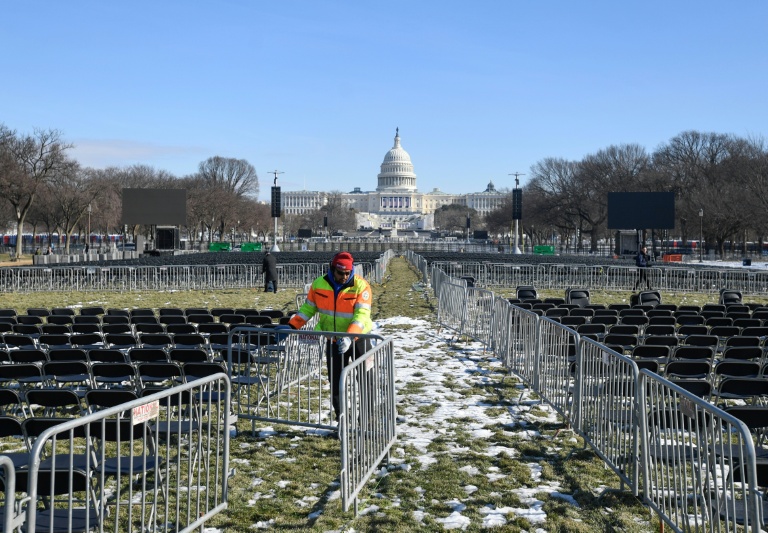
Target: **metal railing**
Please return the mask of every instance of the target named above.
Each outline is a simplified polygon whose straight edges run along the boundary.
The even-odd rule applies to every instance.
[[[230,331],[226,357],[228,374],[232,384],[232,408],[239,419],[294,425],[338,432],[341,440],[341,456],[342,504],[345,512],[354,503],[356,515],[358,494],[381,461],[387,459],[396,438],[395,428],[396,410],[394,368],[394,352],[392,340],[376,335],[333,333],[319,331],[244,327],[238,326]],[[347,365],[339,356],[327,356],[331,347],[331,336],[335,339],[346,337],[355,339],[353,352]],[[354,351],[362,340],[371,348],[362,353]],[[334,385],[330,381],[339,375],[336,385],[337,399],[333,398]],[[338,409],[338,426],[335,421],[334,400]],[[311,329],[313,322],[304,326]]]
[[[475,338],[494,350],[510,372],[518,376],[561,415],[618,477],[623,487],[637,495],[659,515],[660,519],[674,531],[760,531],[763,523],[763,499],[758,489],[754,443],[747,426],[733,416],[654,373],[639,370],[635,361],[593,340],[580,337],[575,331],[552,320],[514,306],[503,298],[495,298],[492,305],[492,334],[490,343],[475,332],[466,317],[467,291],[455,278],[445,279],[446,273],[436,268],[430,272],[438,303],[439,323],[461,335]],[[628,269],[617,268],[596,275],[635,282]],[[585,279],[569,275],[561,278],[586,284]],[[736,282],[719,272],[712,279]],[[679,283],[688,283],[687,275],[677,276]]]
[[[49,424],[35,439],[30,454],[29,469],[16,472],[26,480],[16,491],[24,490],[28,496],[22,501],[25,531],[46,530],[55,525],[56,530],[141,531],[195,531],[228,506],[230,395],[229,380],[225,374],[219,373],[73,419],[26,419],[23,423]]]
[[[451,261],[436,262],[430,265],[431,272],[438,269],[454,279],[473,277],[477,285],[487,288],[513,288],[520,285],[531,285],[541,289],[565,289],[573,287],[588,287],[594,290],[632,290],[639,276],[637,267],[609,265],[602,266],[570,264],[531,265],[512,263],[486,263]],[[743,294],[768,295],[768,272],[748,270],[720,268],[650,267],[645,271],[653,289],[669,291],[717,293],[724,288],[740,290]],[[415,254],[410,254],[406,257],[411,261],[424,261]],[[429,277],[434,281],[434,275],[430,273]]]
[[[217,265],[122,266],[106,266],[84,265],[0,268],[0,292],[82,291],[175,290],[225,289],[240,288],[263,288],[263,273],[261,264],[221,264]],[[303,263],[286,263],[278,265],[278,276],[280,287],[302,287],[327,271],[327,264]],[[357,272],[371,282],[380,283],[389,262],[396,254],[388,249],[377,261],[356,263]]]
[[[343,510],[347,512],[354,503],[354,514],[358,514],[358,497],[365,484],[382,461],[388,461],[390,451],[396,440],[396,415],[394,349],[392,339],[386,339],[378,343],[370,350],[345,367],[341,374],[340,393],[341,413],[340,417],[341,463],[341,489]]]

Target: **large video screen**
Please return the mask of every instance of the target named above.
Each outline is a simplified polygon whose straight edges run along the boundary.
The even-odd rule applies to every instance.
[[[670,229],[675,229],[675,205],[673,192],[610,192],[608,196],[607,228],[614,230]]]
[[[129,189],[122,189],[122,223],[130,225],[156,225],[183,226],[187,224],[186,199],[186,189]]]

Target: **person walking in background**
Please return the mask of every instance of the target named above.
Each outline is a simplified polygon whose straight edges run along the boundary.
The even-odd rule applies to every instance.
[[[275,257],[272,253],[268,251],[263,259],[262,270],[264,277],[264,292],[270,292],[270,287],[272,292],[276,293],[278,280],[277,269],[277,262]]]
[[[647,270],[650,257],[647,253],[647,248],[644,244],[635,259],[638,270],[638,277],[633,290],[637,290],[645,283],[649,291],[652,288],[649,280],[647,276]]]
[[[372,330],[373,324],[371,318],[372,291],[368,282],[359,275],[354,274],[354,264],[352,255],[348,252],[340,252],[333,257],[328,272],[314,280],[310,288],[305,302],[289,322],[289,326],[298,330],[317,313],[321,313],[315,330],[330,332],[357,334],[367,334]],[[326,360],[331,389],[333,408],[338,419],[340,409],[339,400],[339,385],[342,369],[354,359],[364,354],[371,347],[368,339],[357,339],[353,342],[351,337],[343,337],[328,337],[326,348]]]

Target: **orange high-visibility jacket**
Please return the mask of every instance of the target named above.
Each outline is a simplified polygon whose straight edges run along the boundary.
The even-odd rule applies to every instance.
[[[371,331],[373,325],[370,317],[371,313],[372,292],[369,283],[363,278],[354,274],[335,294],[333,286],[327,274],[315,279],[309,291],[305,302],[296,314],[289,320],[289,325],[297,329],[301,328],[315,313],[320,313],[317,325],[315,329],[320,331],[358,333],[367,333]]]

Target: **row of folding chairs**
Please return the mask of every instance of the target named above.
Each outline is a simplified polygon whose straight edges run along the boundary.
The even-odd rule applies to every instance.
[[[185,357],[181,360],[150,361],[134,363],[122,361],[104,362],[50,362],[40,365],[32,363],[8,365],[0,365],[0,415],[22,418],[30,416],[69,417],[83,414],[83,400],[89,390],[129,391],[135,394],[146,394],[221,372],[226,373],[226,366],[223,361],[211,361],[201,352],[194,357]]]
[[[235,308],[213,308],[197,307],[184,309],[180,308],[160,308],[157,312],[150,308],[119,309],[115,308],[91,307],[83,307],[78,314],[74,308],[28,308],[26,314],[18,314],[15,309],[9,308],[0,309],[0,320],[7,318],[34,317],[41,319],[49,320],[53,317],[70,317],[73,321],[79,317],[97,317],[101,318],[115,316],[121,316],[129,318],[136,318],[142,316],[151,316],[164,317],[175,316],[210,315],[217,317],[236,314],[245,316],[262,315],[277,319],[285,315],[281,310],[271,309]]]
[[[190,332],[185,333],[149,332],[133,333],[131,329],[113,333],[49,334],[31,335],[14,333],[0,334],[0,350],[10,351],[15,350],[40,350],[47,353],[51,351],[71,348],[88,349],[107,347],[127,350],[134,347],[160,347],[166,349],[177,347],[210,347],[228,343],[229,328],[223,326],[215,328],[209,328],[210,333]],[[286,326],[270,324],[257,326],[261,329],[269,329]]]

